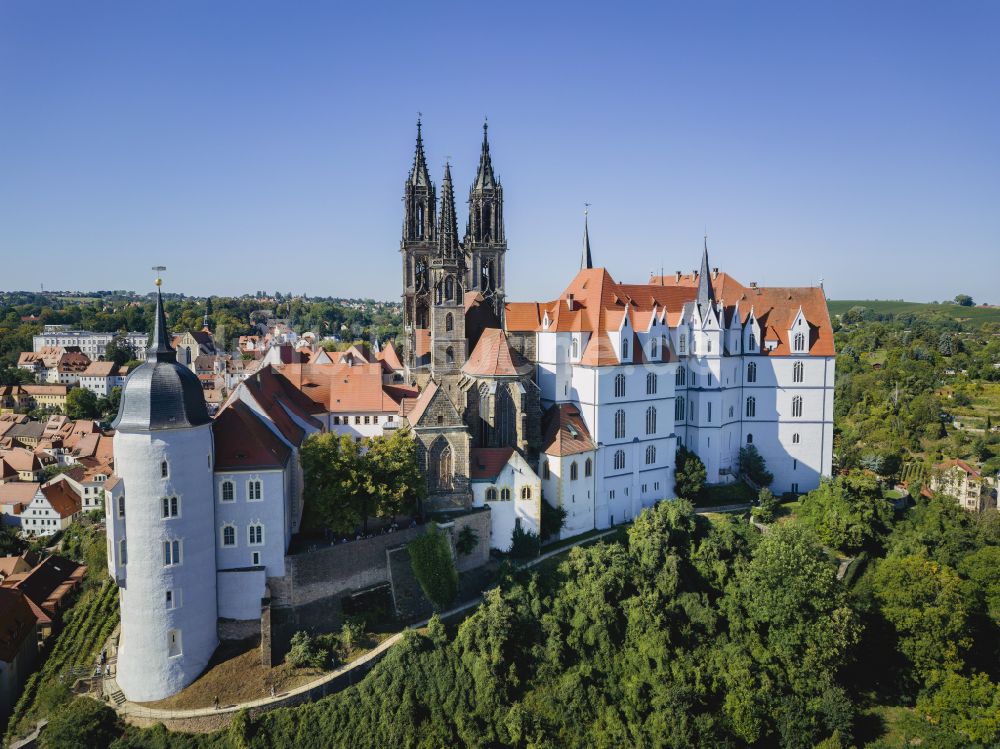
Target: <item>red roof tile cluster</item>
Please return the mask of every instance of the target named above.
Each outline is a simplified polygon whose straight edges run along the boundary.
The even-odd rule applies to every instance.
[[[398,413],[403,399],[417,397],[417,391],[410,387],[398,385],[384,385],[383,380],[383,368],[380,361],[372,364],[284,365],[280,370],[290,383],[309,399],[313,406],[313,413]]]
[[[19,590],[26,597],[37,619],[45,624],[57,615],[70,592],[82,581],[86,573],[86,567],[64,557],[53,555],[44,559],[29,572],[12,575],[3,582],[2,588]]]
[[[57,514],[64,519],[80,512],[82,505],[81,498],[73,489],[68,481],[62,480],[56,480],[41,486],[41,492]]]
[[[950,459],[935,465],[935,468],[939,470],[946,470],[954,467],[958,467],[968,475],[978,479],[982,477],[981,471],[963,460],[955,458],[957,459]]]
[[[574,404],[562,403],[551,406],[543,415],[542,428],[542,453],[555,456],[564,456],[597,450],[578,408]]]
[[[502,448],[475,448],[470,450],[470,479],[474,481],[479,480],[495,480],[511,457],[514,451],[509,447]]]
[[[292,450],[273,433],[245,403],[237,400],[218,414],[212,425],[215,448],[215,470],[238,470],[280,468],[286,467]]]
[[[510,348],[504,331],[494,328],[487,328],[482,333],[474,350],[461,369],[466,374],[487,377],[519,377],[531,372],[534,366],[518,353]]]

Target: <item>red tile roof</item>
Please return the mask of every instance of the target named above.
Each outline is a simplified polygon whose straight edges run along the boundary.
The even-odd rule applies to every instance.
[[[71,487],[67,481],[54,481],[41,487],[42,494],[46,497],[48,502],[61,518],[67,518],[80,511],[82,506],[81,499]]]
[[[968,475],[977,478],[981,478],[982,475],[980,470],[972,466],[966,462],[960,459],[951,459],[935,465],[935,468],[939,470],[946,470],[953,467],[958,467]]]
[[[552,405],[543,416],[542,427],[542,452],[553,456],[564,456],[597,450],[577,406],[567,403]]]
[[[16,481],[11,483],[0,484],[0,503],[7,504],[19,504],[26,505],[31,502],[41,485],[40,483],[34,482],[24,482]]]
[[[511,447],[503,448],[475,448],[470,450],[470,480],[494,480],[499,474],[507,463],[514,452]]]
[[[403,366],[395,349],[392,342],[386,342],[378,354],[378,359],[388,365],[391,370],[398,371],[403,370]]]
[[[463,373],[475,376],[494,377],[517,377],[530,373],[534,366],[510,348],[505,332],[495,328],[487,328],[483,332],[473,352],[462,368]]]
[[[366,413],[398,413],[402,398],[414,398],[418,395],[414,388],[384,385],[382,364],[378,362],[369,364],[285,365],[280,370],[290,383],[304,394],[313,405],[313,413]]]
[[[215,470],[240,470],[274,468],[283,468],[287,463],[291,454],[290,448],[274,434],[243,401],[235,401],[232,405],[223,410],[212,423],[215,448]]]
[[[50,616],[55,616],[61,608],[65,598],[82,580],[86,572],[86,567],[66,558],[57,555],[53,555],[46,558],[22,578],[10,586],[22,592],[31,602]]]

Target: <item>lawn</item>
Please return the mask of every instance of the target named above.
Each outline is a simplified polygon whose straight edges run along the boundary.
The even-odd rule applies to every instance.
[[[907,313],[932,313],[948,319],[970,322],[977,327],[988,322],[1000,322],[1000,307],[965,307],[955,304],[936,304],[895,300],[828,300],[828,308],[831,315],[841,315],[853,307],[861,306],[882,314],[890,313],[896,315]]]

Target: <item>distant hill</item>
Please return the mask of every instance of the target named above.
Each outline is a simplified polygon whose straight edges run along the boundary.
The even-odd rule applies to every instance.
[[[831,316],[840,315],[855,306],[861,306],[880,314],[890,313],[896,315],[907,313],[929,314],[948,318],[963,322],[968,322],[977,327],[987,322],[1000,323],[1000,307],[965,307],[952,303],[941,304],[900,301],[874,300],[828,300],[828,306]]]

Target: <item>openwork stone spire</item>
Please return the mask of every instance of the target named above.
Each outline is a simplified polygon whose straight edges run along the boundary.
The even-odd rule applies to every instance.
[[[453,185],[450,168],[450,163],[446,162],[444,177],[442,183],[442,193],[441,208],[438,229],[439,251],[441,255],[452,256],[458,252],[459,244]]]

